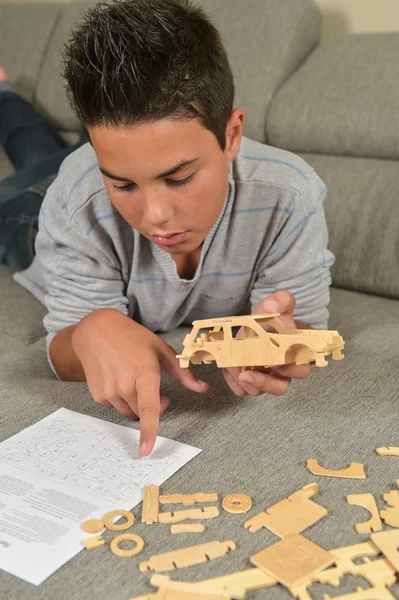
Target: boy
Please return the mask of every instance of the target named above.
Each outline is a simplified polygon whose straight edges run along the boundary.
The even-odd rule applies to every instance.
[[[180,369],[174,350],[154,334],[200,318],[239,314],[250,301],[253,312],[280,312],[284,325],[326,328],[332,255],[327,249],[327,233],[322,204],[326,189],[311,167],[298,157],[242,137],[244,111],[233,108],[234,88],[232,73],[219,35],[203,12],[184,0],[127,0],[94,6],[74,33],[65,53],[65,70],[70,102],[91,141],[66,159],[42,206],[36,248],[46,272],[48,314],[46,318],[50,361],[57,375],[64,380],[86,381],[95,401],[112,406],[128,418],[141,418],[140,454],[145,457],[152,451],[160,416],[170,401],[159,394],[161,368],[192,391],[205,392],[208,386],[197,379],[193,371]],[[226,382],[237,395],[285,394],[292,378],[306,378],[310,372],[309,366],[286,365],[269,371],[224,370]]]

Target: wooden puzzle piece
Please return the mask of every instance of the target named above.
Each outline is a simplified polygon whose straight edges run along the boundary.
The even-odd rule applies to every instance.
[[[91,519],[84,522],[81,527],[86,533],[93,534],[100,533],[105,527],[104,522],[100,519]]]
[[[217,506],[213,507],[206,507],[198,509],[193,509],[183,510],[171,512],[161,512],[158,517],[160,523],[177,523],[184,520],[189,519],[208,519],[215,518],[219,516],[219,510]]]
[[[143,497],[142,516],[142,523],[149,525],[153,524],[158,522],[159,506],[159,486],[151,484],[144,487]]]
[[[199,583],[195,583],[176,581],[170,580],[169,576],[159,575],[153,575],[151,579],[151,585],[158,587],[158,591],[154,597],[160,600],[220,600],[243,599],[245,595],[245,591],[237,588],[224,589],[208,587],[204,587]]]
[[[380,515],[387,525],[394,527],[399,528],[399,491],[392,491],[385,494],[383,499],[388,503],[391,508],[386,509],[380,511]]]
[[[347,495],[347,503],[350,505],[355,505],[366,509],[371,513],[371,517],[368,521],[357,523],[355,527],[356,531],[361,534],[380,531],[383,527],[375,500],[372,494],[366,493],[367,494]]]
[[[396,572],[399,571],[399,554],[398,550],[399,544],[399,530],[393,530],[391,531],[384,531],[376,533],[371,534],[371,538],[374,543],[380,550],[392,565],[395,568]]]
[[[395,600],[394,596],[391,593],[384,585],[379,585],[381,586],[364,589],[360,587],[354,592],[339,596],[335,596],[332,598],[327,594],[323,595],[323,600]]]
[[[376,449],[377,454],[381,456],[399,456],[399,447],[382,447]]]
[[[90,550],[102,547],[105,545],[105,541],[103,537],[100,535],[85,539],[83,542],[84,545],[87,550]]]
[[[184,506],[190,506],[199,503],[218,502],[218,494],[214,493],[197,493],[195,494],[184,494],[162,495],[159,496],[159,500],[160,504],[181,504]]]
[[[252,505],[252,499],[247,495],[238,493],[230,494],[223,498],[222,503],[222,508],[227,512],[235,514],[243,514],[247,512],[251,509]]]
[[[360,463],[351,463],[350,466],[345,469],[341,470],[332,470],[326,469],[320,466],[317,460],[313,459],[309,459],[307,462],[307,468],[313,475],[333,477],[342,478],[365,479],[366,475],[364,471],[364,465]]]
[[[256,566],[260,568],[267,574],[290,589],[301,585],[310,581],[315,574],[328,567],[335,562],[335,558],[332,553],[328,552],[319,546],[298,534],[290,534],[285,538],[250,557],[250,561]]]
[[[139,564],[140,571],[144,572],[150,570],[154,570],[157,572],[161,572],[199,564],[221,557],[229,553],[236,548],[235,542],[231,541],[219,542],[221,541],[214,541],[173,551],[158,555],[151,556],[149,560]]]
[[[109,512],[105,515],[102,520],[106,528],[111,531],[122,531],[127,529],[131,527],[134,523],[135,517],[131,512],[121,509],[117,509]],[[123,517],[127,520],[124,523],[118,524],[112,522],[112,519],[116,517]]]
[[[139,536],[135,534],[122,534],[117,536],[111,541],[110,546],[111,551],[116,555],[120,557],[132,557],[137,555],[143,551],[144,545],[144,540]],[[135,542],[136,546],[130,549],[124,549],[120,548],[120,544],[125,541],[130,541]]]
[[[205,526],[203,524],[199,523],[195,523],[193,524],[176,524],[171,526],[171,530],[170,530],[172,534],[189,533],[200,533],[204,531],[205,530]]]
[[[244,527],[253,533],[264,527],[268,529],[277,535],[282,538],[292,533],[299,533],[316,522],[327,514],[327,510],[323,507],[308,499],[318,492],[318,485],[314,483],[306,486],[288,497],[248,520],[244,523]]]

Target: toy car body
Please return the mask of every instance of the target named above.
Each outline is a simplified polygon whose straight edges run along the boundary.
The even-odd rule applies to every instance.
[[[254,367],[258,366],[267,367],[292,363],[299,365],[315,361],[316,366],[323,367],[327,366],[326,356],[331,355],[334,360],[339,360],[343,358],[342,350],[344,346],[344,341],[337,331],[329,330],[295,329],[286,329],[278,320],[279,313],[248,315],[200,320],[194,321],[191,332],[185,336],[183,353],[177,356],[182,368],[188,368],[191,360],[192,364],[209,363],[215,361],[218,367]],[[240,328],[237,334],[233,335],[233,328]]]

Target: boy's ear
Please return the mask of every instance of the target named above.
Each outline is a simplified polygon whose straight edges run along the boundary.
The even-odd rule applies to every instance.
[[[244,117],[244,111],[239,108],[235,108],[232,113],[227,124],[226,131],[226,151],[229,162],[230,161],[234,160],[238,153],[243,131]]]

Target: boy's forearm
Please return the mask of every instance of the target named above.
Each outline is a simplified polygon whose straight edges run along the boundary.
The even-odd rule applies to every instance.
[[[72,325],[58,332],[51,342],[49,352],[50,358],[53,366],[59,378],[64,381],[72,381],[81,382],[86,381],[86,376],[80,361],[74,351],[72,343],[72,336],[77,326],[78,325]]]

